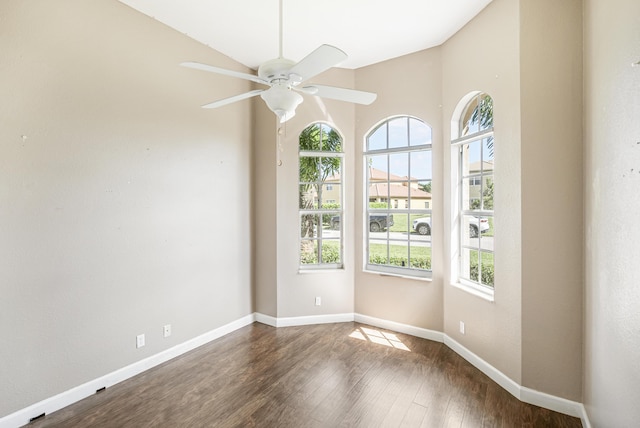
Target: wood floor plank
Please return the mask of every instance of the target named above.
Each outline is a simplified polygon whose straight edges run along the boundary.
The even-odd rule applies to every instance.
[[[346,427],[494,427],[581,427],[580,420],[520,402],[443,344],[356,323],[345,323],[279,328],[254,323],[61,410],[29,424],[29,428],[56,427],[74,428],[207,427],[325,428]]]

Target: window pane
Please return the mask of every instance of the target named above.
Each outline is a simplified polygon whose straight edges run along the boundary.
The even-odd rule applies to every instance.
[[[424,180],[432,180],[432,151],[420,151],[416,152],[409,153],[410,161],[410,175],[411,179]]]
[[[416,269],[420,269],[431,270],[431,249],[430,244],[417,242],[412,241],[410,245],[410,267]]]
[[[462,194],[462,210],[477,210],[481,208],[481,200],[480,196],[481,190],[481,184],[480,177],[472,177],[470,178],[466,178],[462,180],[462,186],[461,190]]]
[[[328,152],[342,152],[342,139],[338,133],[329,126],[323,123],[322,128],[322,139],[321,150]]]
[[[372,264],[384,265],[388,264],[388,246],[386,240],[376,239],[369,239],[369,263]]]
[[[321,147],[320,140],[320,126],[316,124],[308,127],[301,132],[299,139],[299,150],[304,151],[319,151]]]
[[[379,150],[387,148],[387,124],[385,123],[378,128],[369,136],[367,140],[368,144],[368,150]]]
[[[388,209],[390,200],[389,199],[388,172],[388,155],[381,155],[367,157],[369,166],[368,177],[369,186],[367,190],[368,191],[369,207],[372,208],[381,208]]]
[[[340,230],[342,216],[340,215],[332,215],[330,218],[329,225],[330,229],[335,230]]]
[[[411,233],[416,235],[411,237],[412,240],[416,240],[425,241],[430,240],[431,230],[431,215],[422,215],[414,214],[410,216],[411,220]],[[419,238],[422,236],[424,238]]]
[[[385,155],[380,155],[370,156],[367,158],[368,170],[368,178],[370,182],[382,182],[386,183],[388,179],[388,155],[384,154]]]
[[[334,264],[338,264],[342,262],[341,257],[340,244],[338,240],[322,240],[322,263]]]
[[[493,288],[494,284],[494,253],[480,252],[481,260],[481,283],[488,286]]]
[[[408,244],[405,242],[397,242],[391,241],[389,248],[390,252],[389,263],[390,266],[401,267],[409,267],[408,248]]]
[[[462,148],[462,175],[465,176],[476,173],[476,174],[481,172],[481,141],[479,140],[468,144],[465,144]]]
[[[318,263],[317,250],[317,241],[313,240],[303,239],[302,241],[301,239],[300,262],[301,265],[308,264],[314,264]]]
[[[461,253],[462,257],[460,275],[463,278],[470,280],[477,281],[478,252],[479,251],[463,248]]]
[[[407,207],[409,195],[409,187],[401,183],[391,183],[389,186],[389,191],[390,197],[394,202],[391,208],[398,209],[406,209]],[[396,207],[395,201],[399,201]]]
[[[412,230],[411,224],[409,220],[409,213],[394,213],[393,216],[393,226],[390,227],[390,231],[400,236],[393,236],[397,239],[406,239],[410,234]]]
[[[473,111],[472,119],[476,122],[479,129],[484,130],[493,127],[493,103],[491,97],[486,94],[481,94],[478,98],[478,107]]]
[[[493,136],[482,140],[482,157],[485,162],[491,165],[484,165],[485,170],[489,169],[493,170],[494,153],[493,146]]]
[[[328,179],[331,181],[340,181],[340,174],[341,158],[339,157],[323,157],[318,159],[318,169],[320,172],[317,181],[321,181],[323,182]]]
[[[405,181],[408,179],[409,171],[409,153],[395,153],[389,155],[389,167],[391,173],[389,177],[391,181]]]
[[[400,117],[402,118],[393,119],[388,122],[389,136],[389,148],[408,147],[408,118],[404,117]]]
[[[311,238],[316,237],[319,229],[320,219],[320,215],[316,214],[302,214],[300,223],[301,227],[300,236],[302,238]]]
[[[477,98],[474,98],[466,107],[461,116],[460,125],[460,136],[469,135],[478,132],[479,128],[479,124],[474,118],[474,113],[477,108]]]
[[[424,123],[418,120],[411,118],[409,121],[409,127],[410,145],[412,146],[430,144],[432,143],[432,132],[430,127]]]
[[[369,230],[372,236],[377,233],[376,237],[386,237],[386,232],[388,228],[394,226],[394,215],[381,212],[382,213],[369,214]]]
[[[494,186],[493,175],[486,175],[482,177],[483,183],[483,210],[493,210],[494,204],[493,197],[494,199]]]
[[[306,184],[301,184],[299,187],[299,209],[312,209],[315,198],[316,193],[313,186]]]
[[[480,242],[480,248],[485,250],[494,251],[493,244],[494,244],[493,239],[493,235],[487,233],[491,230],[489,218],[483,217],[479,218]]]
[[[319,200],[320,207],[324,209],[334,209],[340,207],[341,195],[341,190],[342,186],[339,184],[326,184],[321,188],[323,189]]]
[[[462,245],[475,247],[476,249],[479,245],[479,240],[478,240],[480,231],[479,226],[479,217],[465,215],[462,218],[461,232],[462,238]]]
[[[314,183],[319,181],[319,158],[315,157],[301,156],[299,159],[299,181],[302,183]]]

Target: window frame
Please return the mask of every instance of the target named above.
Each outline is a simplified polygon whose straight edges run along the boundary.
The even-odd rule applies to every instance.
[[[302,129],[301,134],[311,127],[319,126],[321,130],[320,141],[322,141],[322,134],[325,127],[334,132],[340,137],[340,152],[334,151],[317,150],[300,150],[300,136],[298,138],[298,193],[299,197],[298,208],[298,270],[306,272],[317,270],[339,270],[344,269],[344,206],[345,195],[344,188],[344,137],[335,127],[325,122],[315,122]],[[302,157],[327,158],[340,158],[339,170],[336,174],[340,177],[340,181],[328,184],[324,181],[302,181],[300,174],[300,165]],[[338,186],[340,192],[338,202],[339,207],[335,209],[323,209],[320,203],[318,207],[309,209],[301,207],[300,200],[301,186],[306,184],[315,185],[319,192],[319,196],[314,197],[323,202],[322,196],[323,190],[327,185],[332,187],[326,191],[334,191],[334,186]],[[324,226],[322,221],[316,222],[316,228],[310,238],[302,236],[302,220],[304,215],[323,216],[329,215],[333,216],[337,215],[341,218],[338,230],[338,239],[324,237]],[[322,257],[323,241],[338,241],[339,263],[322,263]],[[304,241],[314,242],[315,255],[317,263],[302,263],[302,250]]]
[[[452,247],[455,251],[452,267],[452,284],[472,293],[492,300],[495,292],[495,274],[493,284],[483,284],[482,279],[482,253],[491,254],[495,273],[495,234],[493,238],[493,248],[489,249],[482,246],[482,232],[478,226],[478,244],[473,246],[465,242],[465,237],[469,233],[464,230],[469,225],[464,223],[464,219],[471,216],[489,221],[492,229],[495,225],[495,208],[493,204],[491,209],[484,209],[485,179],[490,176],[495,183],[495,152],[492,153],[493,165],[490,173],[485,173],[484,163],[485,163],[483,146],[484,142],[491,138],[494,151],[495,145],[493,119],[491,125],[470,134],[459,136],[462,127],[463,115],[467,112],[474,100],[479,107],[479,101],[481,97],[489,97],[493,104],[493,99],[488,93],[477,92],[460,101],[461,108],[458,115],[454,114],[451,124],[456,124],[457,128],[452,131],[452,136],[459,135],[451,140],[452,160],[452,183],[454,187],[452,210],[452,224],[454,229],[451,235]],[[472,174],[464,175],[464,147],[476,142],[480,142],[479,172]],[[464,179],[475,182],[479,180],[479,188],[480,209],[464,208]],[[470,274],[465,277],[463,270],[471,271],[471,259],[468,263],[468,269],[464,262],[464,250],[477,251],[478,260],[477,269],[477,280],[472,279]]]
[[[414,116],[406,115],[391,116],[373,126],[364,138],[363,165],[364,198],[363,203],[363,271],[365,272],[423,280],[432,280],[432,265],[433,247],[431,239],[432,233],[429,234],[428,246],[430,254],[428,258],[430,265],[429,269],[416,268],[411,266],[411,244],[418,241],[411,238],[412,227],[411,223],[414,218],[429,217],[431,222],[430,228],[433,224],[432,203],[429,203],[430,208],[411,208],[412,199],[410,190],[406,197],[392,197],[390,185],[402,183],[400,181],[391,179],[391,169],[389,165],[390,155],[399,154],[406,154],[409,158],[411,153],[430,152],[431,164],[428,168],[431,174],[429,178],[424,177],[414,178],[411,173],[411,161],[407,161],[407,171],[406,182],[409,187],[412,183],[429,182],[433,186],[433,143],[432,139],[433,129],[427,122]],[[387,189],[386,208],[370,208],[371,197],[370,192],[372,185],[380,181],[370,182],[370,158],[382,155],[387,155]],[[390,238],[390,229],[386,228],[386,238],[370,237],[370,215],[403,215],[407,217],[408,236],[406,240],[394,239]],[[386,241],[387,251],[387,262],[389,263],[392,242],[405,243],[407,247],[407,260],[410,266],[394,266],[390,264],[375,264],[370,262],[370,244],[372,240]],[[407,119],[407,146],[393,147],[390,142],[389,123],[399,119]],[[430,137],[427,144],[412,145],[411,138],[411,120],[416,120],[428,128]],[[382,126],[386,126],[385,143],[386,147],[369,150],[371,138]],[[403,204],[406,208],[395,208],[397,202]]]

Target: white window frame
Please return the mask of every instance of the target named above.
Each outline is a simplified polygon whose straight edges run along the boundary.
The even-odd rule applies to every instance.
[[[452,118],[452,137],[451,146],[453,199],[452,204],[452,231],[451,235],[452,243],[452,270],[451,274],[452,284],[472,293],[493,301],[495,289],[495,275],[493,286],[482,284],[482,258],[481,253],[492,253],[495,268],[495,235],[493,250],[481,248],[481,236],[476,246],[464,243],[464,228],[469,226],[463,223],[465,216],[475,216],[479,218],[490,218],[495,226],[495,205],[492,210],[462,209],[463,205],[464,192],[463,179],[480,178],[480,198],[482,202],[484,191],[484,179],[488,174],[483,174],[484,157],[481,149],[480,166],[480,173],[472,175],[464,175],[463,166],[463,146],[479,141],[482,146],[482,141],[492,137],[495,151],[494,127],[492,126],[471,134],[460,136],[461,130],[461,117],[467,109],[471,102],[488,93],[474,92],[461,100]],[[479,260],[477,281],[463,275],[463,268],[471,262],[464,260],[463,254],[465,249],[477,251]],[[492,169],[491,174],[494,178],[495,169]]]
[[[387,208],[369,208],[370,197],[369,193],[370,187],[369,158],[373,156],[427,151],[432,152],[432,140],[427,144],[393,148],[389,148],[389,133],[387,127],[386,144],[388,148],[369,150],[369,138],[382,126],[386,126],[390,122],[398,119],[417,120],[429,128],[432,133],[432,127],[426,122],[416,117],[406,115],[390,117],[380,122],[367,133],[364,143],[363,164],[364,176],[363,180],[364,186],[363,234],[364,238],[364,262],[363,271],[368,272],[417,279],[432,279],[432,269],[422,269],[409,266],[398,266],[375,264],[370,263],[370,253],[369,249],[370,237],[370,215],[404,215],[411,219],[413,215],[429,216],[433,227],[432,209],[428,208],[411,208],[411,194],[404,209],[394,208],[396,198],[392,198],[390,194],[387,195]],[[390,254],[390,242],[406,242],[409,253],[407,257],[411,261],[411,249],[412,235],[408,235],[406,241],[389,238],[390,229],[386,228],[386,239],[378,238],[371,239],[387,240],[387,259]],[[411,182],[411,168],[408,164],[408,172],[407,183]],[[387,180],[388,189],[392,182],[388,173]],[[431,261],[433,256],[433,245],[429,243],[431,251]],[[408,121],[407,130],[409,135],[410,127]],[[433,175],[428,181],[433,182]],[[406,139],[410,142],[410,134]],[[391,172],[388,164],[387,171]],[[431,171],[434,166],[432,160]],[[408,227],[411,231],[411,223]]]
[[[300,271],[321,270],[335,270],[344,268],[344,170],[344,152],[338,152],[319,150],[299,150],[298,157],[299,166],[301,157],[336,158],[340,158],[340,166],[338,174],[341,181],[337,183],[333,182],[328,185],[324,182],[314,182],[321,194],[315,197],[317,203],[318,197],[322,198],[323,188],[331,186],[327,191],[333,190],[333,185],[338,185],[340,189],[339,208],[335,209],[324,209],[321,207],[310,209],[304,209],[298,206],[298,265]],[[324,226],[322,221],[318,222],[317,228],[314,232],[314,236],[310,238],[301,236],[302,224],[302,219],[304,215],[317,215],[321,216],[326,215],[334,216],[338,215],[341,220],[337,232],[340,236],[336,239],[324,237]],[[322,259],[322,247],[323,241],[338,241],[340,263],[324,263]],[[316,257],[318,263],[302,263],[302,249],[303,241],[313,241],[317,244],[316,248],[317,252]],[[330,124],[323,122],[314,122],[304,129],[314,126],[320,126],[322,129],[329,128],[337,133],[340,137],[342,147],[344,147],[344,138],[340,132]],[[300,186],[307,183],[301,181],[300,172],[298,167],[298,192],[300,192]]]

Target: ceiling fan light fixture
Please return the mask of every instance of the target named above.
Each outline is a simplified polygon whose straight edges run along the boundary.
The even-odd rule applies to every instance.
[[[292,118],[295,114],[295,110],[299,104],[303,101],[303,97],[286,86],[278,85],[274,85],[269,90],[265,91],[260,94],[261,98],[265,101],[270,110],[276,114],[280,120],[281,124]]]

